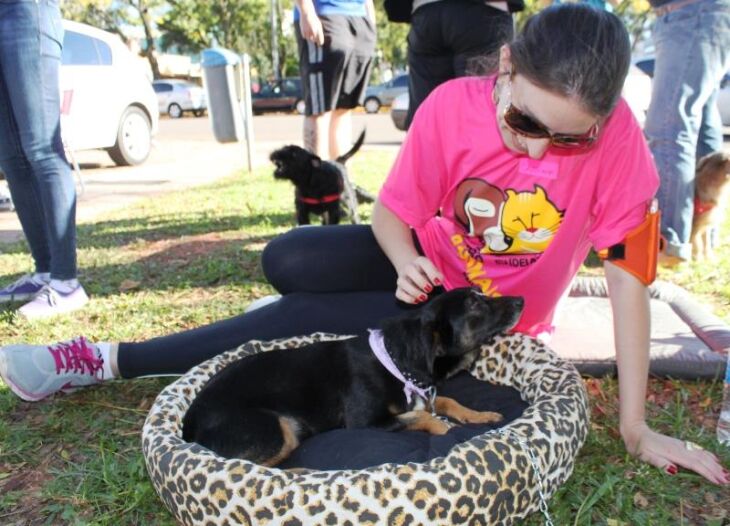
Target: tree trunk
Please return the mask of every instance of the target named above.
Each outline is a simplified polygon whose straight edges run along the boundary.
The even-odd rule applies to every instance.
[[[140,0],[136,3],[132,0],[130,2],[138,11],[144,28],[146,45],[144,53],[150,64],[154,79],[159,79],[161,76],[159,66],[156,55],[156,48],[149,11],[147,4],[144,0]]]

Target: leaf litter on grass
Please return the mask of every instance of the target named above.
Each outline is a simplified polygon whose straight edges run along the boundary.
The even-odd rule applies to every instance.
[[[258,258],[268,240],[294,225],[291,192],[281,192],[266,169],[245,178],[237,177],[200,189],[176,193],[113,213],[80,227],[79,261],[95,300],[85,311],[51,323],[21,324],[8,310],[0,310],[0,342],[13,341],[47,342],[83,332],[97,340],[140,340],[239,314],[251,300],[273,292],[260,273]],[[165,381],[137,380],[119,382],[36,405],[19,402],[0,386],[0,471],[9,473],[0,479],[0,525],[6,522],[1,514],[20,509],[12,518],[27,524],[52,523],[88,523],[90,518],[98,518],[97,524],[173,524],[171,516],[162,506],[145,475],[138,441],[144,415]],[[626,454],[618,432],[618,390],[615,378],[585,379],[591,405],[592,431],[576,462],[575,471],[549,503],[558,524],[626,524],[691,524],[715,526],[717,517],[730,513],[727,492],[684,470],[674,479]],[[654,380],[649,381],[650,424],[660,432],[673,432],[679,418],[684,436],[717,451],[713,439],[721,386],[717,383]],[[717,266],[692,266],[678,274],[662,272],[662,278],[679,283],[700,294],[707,303],[721,309],[730,305],[728,248]],[[365,151],[352,164],[359,184],[376,193],[393,158]],[[31,263],[21,244],[0,255],[0,277],[20,275]],[[30,489],[28,493],[1,491],[9,478]],[[528,518],[525,524],[543,524],[540,514]],[[710,284],[702,272],[717,272]],[[135,508],[117,496],[116,492],[135,502]],[[728,463],[730,452],[718,451]],[[602,273],[599,267],[584,272]],[[366,220],[370,207],[363,207]]]

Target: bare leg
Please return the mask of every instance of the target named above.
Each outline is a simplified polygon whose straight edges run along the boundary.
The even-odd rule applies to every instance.
[[[317,115],[305,116],[303,128],[303,147],[317,155],[322,159],[326,160],[330,158],[329,146],[327,138],[329,134],[330,125],[332,112],[327,112]]]
[[[352,111],[348,109],[336,109],[332,112],[329,133],[329,151],[330,155],[329,159],[335,159],[342,154],[348,151],[352,145]]]

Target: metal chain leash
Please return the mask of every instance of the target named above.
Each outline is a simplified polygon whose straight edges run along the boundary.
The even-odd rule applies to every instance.
[[[433,386],[431,386],[425,391],[428,398],[427,404],[432,416],[433,417],[445,423],[450,429],[454,424],[450,422],[446,416],[438,415],[435,408],[435,403],[437,396],[437,389]]]
[[[511,437],[518,443],[524,452],[528,455],[534,471],[538,480],[538,493],[540,500],[539,509],[545,517],[545,526],[555,526],[549,513],[548,503],[544,491],[544,479],[541,471],[539,467],[537,456],[534,451],[529,445],[526,440],[514,431],[509,429],[496,429],[486,433],[486,435],[497,435]]]

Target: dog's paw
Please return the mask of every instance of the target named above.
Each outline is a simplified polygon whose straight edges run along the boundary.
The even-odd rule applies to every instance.
[[[487,411],[482,412],[469,410],[459,417],[459,422],[467,424],[479,424],[494,423],[502,421],[504,416],[499,413]]]
[[[434,418],[430,426],[429,432],[434,435],[445,435],[454,425],[444,418]]]

